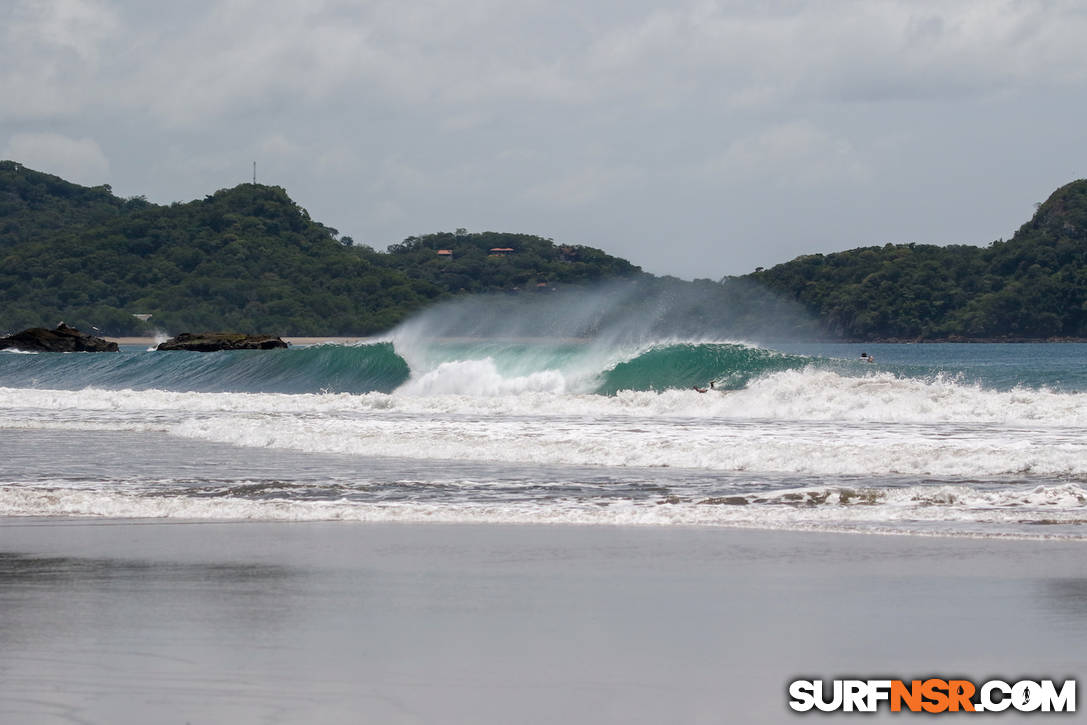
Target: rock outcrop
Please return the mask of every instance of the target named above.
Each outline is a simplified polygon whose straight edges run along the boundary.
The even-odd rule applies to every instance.
[[[288,344],[279,337],[264,335],[251,335],[231,333],[183,333],[158,345],[156,349],[162,351],[182,350],[186,351],[209,352],[224,350],[261,350],[287,348]]]
[[[54,330],[43,328],[31,328],[7,337],[0,337],[0,349],[14,349],[27,352],[118,352],[118,344],[89,334],[61,322]]]

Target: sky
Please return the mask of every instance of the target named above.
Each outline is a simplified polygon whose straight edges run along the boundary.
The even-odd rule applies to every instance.
[[[1055,188],[1085,175],[1087,95],[1087,4],[1069,1],[773,0],[768,2],[601,0],[192,0],[184,3],[137,0],[3,0],[0,11],[0,156],[87,185],[107,183],[121,196],[145,195],[152,202],[188,201],[251,180],[281,186],[317,220],[379,250],[410,236],[452,230],[518,232],[598,247],[658,275],[718,279],[809,254],[883,243],[983,244],[1012,235]]]

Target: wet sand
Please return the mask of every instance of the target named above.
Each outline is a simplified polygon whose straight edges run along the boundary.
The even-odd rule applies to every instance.
[[[977,681],[997,675],[1075,677],[1087,667],[1087,553],[1082,543],[981,540],[681,528],[621,527],[228,523],[0,518],[0,723],[652,723],[797,722],[786,706],[786,683],[795,677],[961,675]],[[1017,722],[1018,716],[1005,713],[994,721]]]

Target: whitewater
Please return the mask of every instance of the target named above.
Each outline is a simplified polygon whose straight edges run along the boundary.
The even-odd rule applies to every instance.
[[[0,516],[167,518],[183,520],[304,520],[713,526],[950,536],[1083,539],[1087,533],[1087,386],[1083,345],[762,345],[727,339],[512,338],[433,337],[410,327],[388,338],[355,344],[320,344],[275,351],[192,353],[126,348],[116,354],[0,354],[0,440],[6,464],[0,472]]]

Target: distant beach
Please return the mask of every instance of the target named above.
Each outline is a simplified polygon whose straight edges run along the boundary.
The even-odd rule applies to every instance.
[[[324,337],[318,336],[309,337],[291,336],[282,336],[282,339],[292,345],[310,345],[326,343],[335,344],[354,344],[367,341],[374,338],[360,337],[328,336]],[[105,338],[120,345],[141,346],[152,346],[167,338],[160,338],[144,336],[140,337],[111,337]]]

